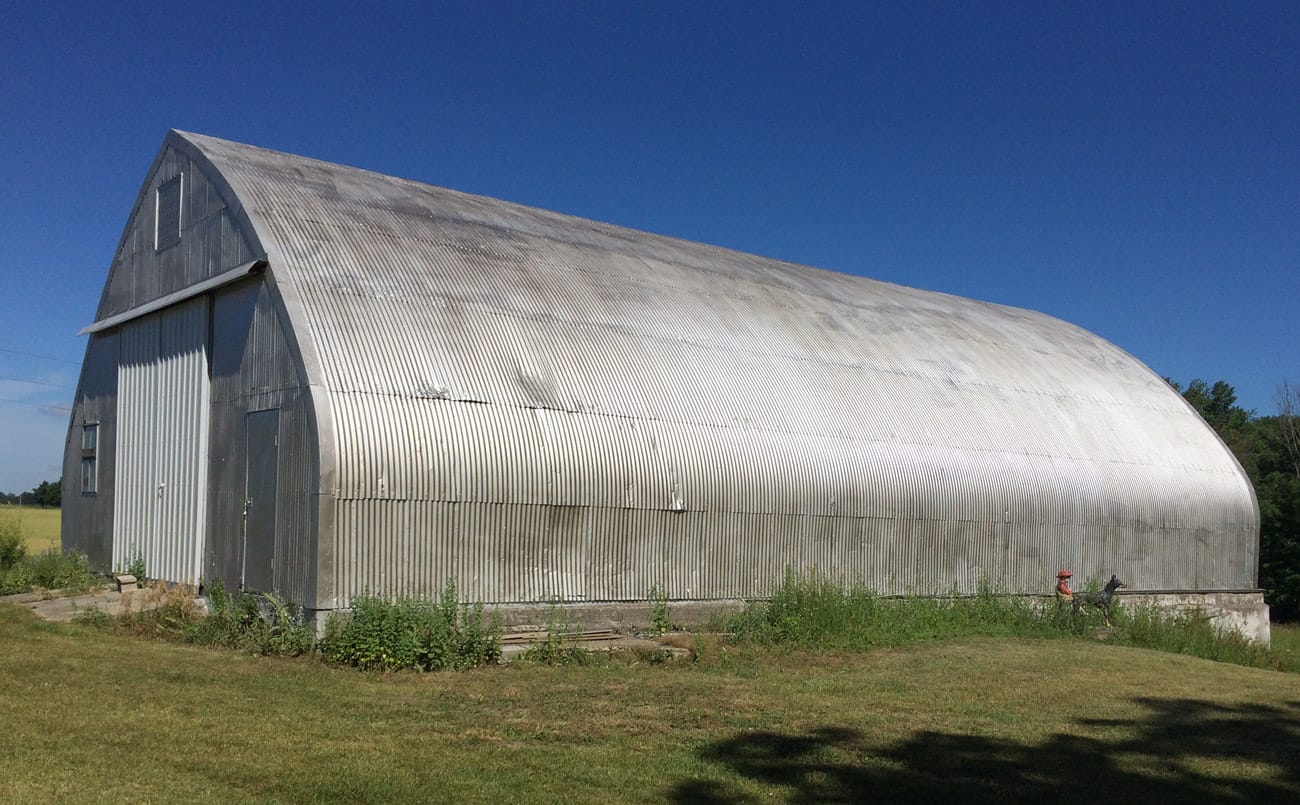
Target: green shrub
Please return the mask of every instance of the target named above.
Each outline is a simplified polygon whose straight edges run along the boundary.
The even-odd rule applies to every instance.
[[[465,669],[486,665],[492,665],[500,662],[500,627],[495,617],[489,622],[485,624],[483,603],[477,602],[465,610],[465,616],[462,620],[459,637],[451,644],[455,649],[455,669]]]
[[[464,607],[458,604],[454,585],[450,580],[436,601],[399,597],[393,599],[365,594],[353,599],[350,614],[329,616],[320,650],[329,661],[366,670],[393,671],[411,669],[425,671],[469,668],[497,662],[500,657],[500,629],[495,620],[485,626],[482,604]]]
[[[29,592],[34,586],[33,576],[29,564],[25,562],[20,562],[0,572],[0,596]]]
[[[26,549],[20,519],[7,516],[0,520],[0,572],[6,571],[21,562],[26,557]]]
[[[64,554],[56,548],[27,559],[31,565],[35,585],[46,589],[75,590],[84,590],[99,586],[103,580],[91,570],[86,556],[74,550]]]
[[[0,595],[20,593],[38,589],[78,592],[101,586],[103,580],[90,569],[87,558],[78,552],[63,553],[55,548],[35,556],[22,555],[12,564],[0,571]]]
[[[144,558],[141,553],[137,551],[132,557],[124,569],[124,572],[134,577],[140,586],[144,586],[148,580]]]

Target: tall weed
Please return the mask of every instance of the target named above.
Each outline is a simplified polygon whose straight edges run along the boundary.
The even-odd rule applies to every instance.
[[[651,588],[648,596],[650,603],[650,627],[652,632],[661,635],[673,629],[668,603],[667,593],[663,584],[656,582]]]
[[[363,594],[353,599],[351,612],[345,615],[330,615],[320,649],[329,661],[366,670],[394,671],[411,669],[423,671],[461,669],[496,663],[500,657],[500,628],[495,620],[485,625],[482,604],[464,607],[459,605],[454,584],[450,580],[436,601],[405,597],[391,598]]]
[[[298,656],[313,650],[314,636],[311,627],[303,621],[300,608],[288,604],[276,595],[266,593],[226,592],[219,580],[208,588],[208,614],[189,626],[184,635],[188,642],[223,646],[260,655]]]
[[[204,617],[203,608],[195,599],[195,590],[187,585],[168,587],[160,582],[122,597],[122,613],[118,616],[117,627],[120,631],[149,637],[179,640],[184,640],[187,632],[193,625]]]
[[[569,624],[564,609],[557,600],[552,599],[549,608],[544,639],[531,645],[521,658],[524,662],[555,666],[585,664],[592,659],[592,654],[579,646],[573,635],[575,628]]]
[[[1218,626],[1205,611],[1198,609],[1174,613],[1161,611],[1147,602],[1130,609],[1117,604],[1112,607],[1112,619],[1118,627],[1115,642],[1132,646],[1188,655],[1216,661],[1275,670],[1299,670],[1286,661],[1283,655],[1262,644],[1248,640],[1235,631]]]
[[[195,591],[188,586],[169,587],[156,581],[146,589],[139,609],[129,608],[119,618],[119,627],[126,631],[148,636],[172,639],[195,644],[225,647],[258,655],[296,656],[311,652],[314,642],[312,628],[304,623],[299,610],[273,594],[228,593],[218,580],[208,588],[208,612],[195,598]]]
[[[1039,605],[1027,597],[1003,594],[983,582],[974,596],[919,597],[881,599],[862,586],[843,587],[815,573],[788,571],[767,600],[749,602],[741,613],[728,619],[721,627],[741,639],[767,645],[851,650],[929,640],[981,636],[1013,636],[1063,638],[1092,637],[1096,623],[1088,612],[1075,613],[1070,607],[1051,603]],[[1212,660],[1280,670],[1289,668],[1282,655],[1217,625],[1202,612],[1167,613],[1147,604],[1129,609],[1117,600],[1112,606],[1111,618],[1116,628],[1105,633],[1109,642],[1186,654]]]
[[[1000,594],[984,583],[975,596],[923,597],[884,599],[861,585],[845,587],[817,573],[788,570],[767,601],[751,601],[741,613],[725,622],[724,628],[741,638],[763,643],[843,649],[904,644],[920,640],[982,635],[1054,635],[1058,630],[1026,598]]]

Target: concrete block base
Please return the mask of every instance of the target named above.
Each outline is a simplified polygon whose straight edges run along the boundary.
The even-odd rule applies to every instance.
[[[1249,639],[1267,645],[1271,643],[1270,612],[1262,591],[1143,591],[1127,592],[1121,591],[1116,597],[1127,606],[1149,603],[1161,610],[1169,612],[1187,612],[1199,609],[1222,628],[1234,631]]]
[[[1165,611],[1176,612],[1202,610],[1221,627],[1235,631],[1252,640],[1267,644],[1270,640],[1269,608],[1264,602],[1262,591],[1120,591],[1116,598],[1128,607],[1148,602]],[[653,605],[648,602],[563,602],[554,606],[547,604],[512,604],[485,608],[485,617],[496,616],[504,627],[544,626],[557,617],[563,627],[584,629],[611,628],[625,634],[650,629]],[[701,601],[667,601],[669,617],[674,625],[693,630],[705,629],[722,617],[740,612],[745,602],[738,599]],[[316,627],[318,634],[322,633],[330,610],[308,610],[305,614]],[[1053,601],[1053,596],[1029,596],[1036,600]]]

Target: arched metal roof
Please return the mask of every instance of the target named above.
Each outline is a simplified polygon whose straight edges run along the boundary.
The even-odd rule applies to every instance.
[[[1044,314],[886,283],[628,229],[194,134],[174,132],[168,142],[202,155],[228,184],[259,239],[289,315],[322,426],[324,491],[338,498],[340,533],[369,517],[373,501],[460,502],[623,511],[639,510],[753,518],[873,519],[932,535],[926,569],[907,579],[875,580],[877,588],[964,587],[975,572],[1018,590],[1042,587],[1040,567],[1075,562],[1077,573],[1130,563],[1156,588],[1253,589],[1258,519],[1252,488],[1229,451],[1174,390],[1134,357],[1090,332]],[[400,565],[367,566],[379,549],[339,537],[339,594],[344,597]],[[803,526],[790,526],[764,550],[807,538]]]

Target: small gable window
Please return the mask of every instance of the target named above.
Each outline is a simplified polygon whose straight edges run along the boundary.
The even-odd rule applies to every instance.
[[[88,494],[97,494],[97,473],[98,423],[83,424],[82,443],[82,457],[81,492]]]
[[[181,208],[183,181],[183,174],[179,174],[159,185],[156,191],[156,215],[155,250],[160,251],[178,243],[181,238]]]

